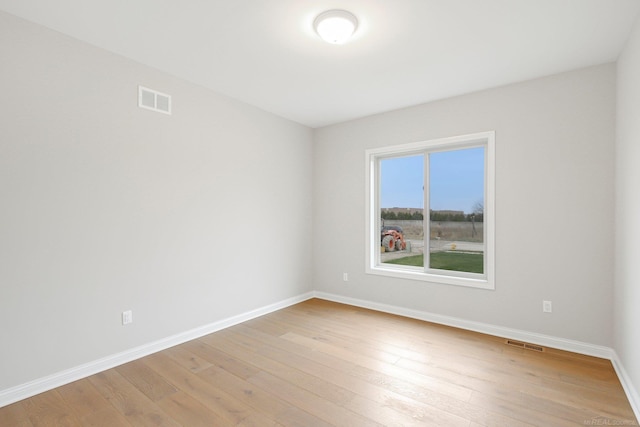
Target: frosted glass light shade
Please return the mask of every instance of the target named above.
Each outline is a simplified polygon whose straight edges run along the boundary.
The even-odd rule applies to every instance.
[[[349,39],[357,29],[358,22],[356,17],[350,12],[342,10],[329,10],[319,15],[314,22],[314,27],[316,31],[321,38],[329,43],[336,44],[342,44],[349,40]]]

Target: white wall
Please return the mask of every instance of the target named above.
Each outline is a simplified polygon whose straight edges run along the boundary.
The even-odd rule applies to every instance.
[[[0,17],[0,391],[69,368],[312,290],[310,272],[312,134],[309,129],[1,12]],[[172,117],[137,108],[137,88],[139,84],[173,95]],[[135,323],[121,327],[120,313],[131,308]]]
[[[636,391],[640,391],[640,272],[639,268],[640,254],[640,19],[636,24],[624,50],[618,61],[617,88],[617,128],[615,192],[616,196],[615,294],[614,314],[615,338],[615,348]],[[640,405],[639,397],[636,393],[636,405]]]
[[[612,346],[613,252],[615,101],[615,65],[608,64],[426,104],[315,130],[314,160],[314,288],[318,291],[532,332],[604,346]],[[496,130],[496,290],[492,291],[390,278],[365,274],[365,149],[478,132]],[[549,315],[542,312],[542,299],[553,301],[554,312]],[[342,272],[349,272],[349,282],[342,282]]]

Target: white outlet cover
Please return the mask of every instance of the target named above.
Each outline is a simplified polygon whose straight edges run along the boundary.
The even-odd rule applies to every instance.
[[[132,312],[133,311],[130,310],[122,312],[122,324],[125,325],[132,323],[133,319],[132,318]]]

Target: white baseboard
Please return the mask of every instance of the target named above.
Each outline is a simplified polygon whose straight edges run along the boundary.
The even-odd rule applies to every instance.
[[[0,390],[0,408],[35,395],[112,368],[148,355],[183,343],[252,319],[281,309],[298,303],[314,297],[314,292],[309,292],[276,303],[234,316],[178,334],[115,354],[60,372],[23,384],[4,390]]]
[[[88,363],[4,390],[0,390],[0,408],[35,395],[154,353],[281,309],[315,297],[321,299],[403,316],[487,334],[536,344],[573,352],[607,359],[611,361],[637,418],[640,419],[640,398],[615,351],[611,348],[540,334],[447,316],[322,292],[313,291],[209,324]]]
[[[612,348],[530,332],[478,322],[416,310],[380,303],[316,291],[313,295],[317,298],[359,307],[431,322],[500,337],[522,341],[571,352],[607,359],[611,361],[637,419],[640,420],[640,398],[616,353]]]
[[[318,298],[388,313],[463,329],[500,337],[522,341],[571,352],[608,359],[612,359],[613,353],[612,348],[535,333],[478,322],[437,314],[358,299],[320,292],[315,292],[314,296]]]
[[[611,360],[614,368],[618,376],[636,417],[637,420],[640,420],[640,396],[635,388],[632,383],[623,365],[616,352],[613,350],[613,356]]]

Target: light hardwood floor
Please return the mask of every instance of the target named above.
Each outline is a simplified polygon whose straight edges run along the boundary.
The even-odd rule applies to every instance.
[[[504,339],[315,299],[244,323],[101,373],[0,409],[0,426],[281,426],[521,426],[638,425],[610,361],[549,349],[541,353],[507,346]]]

